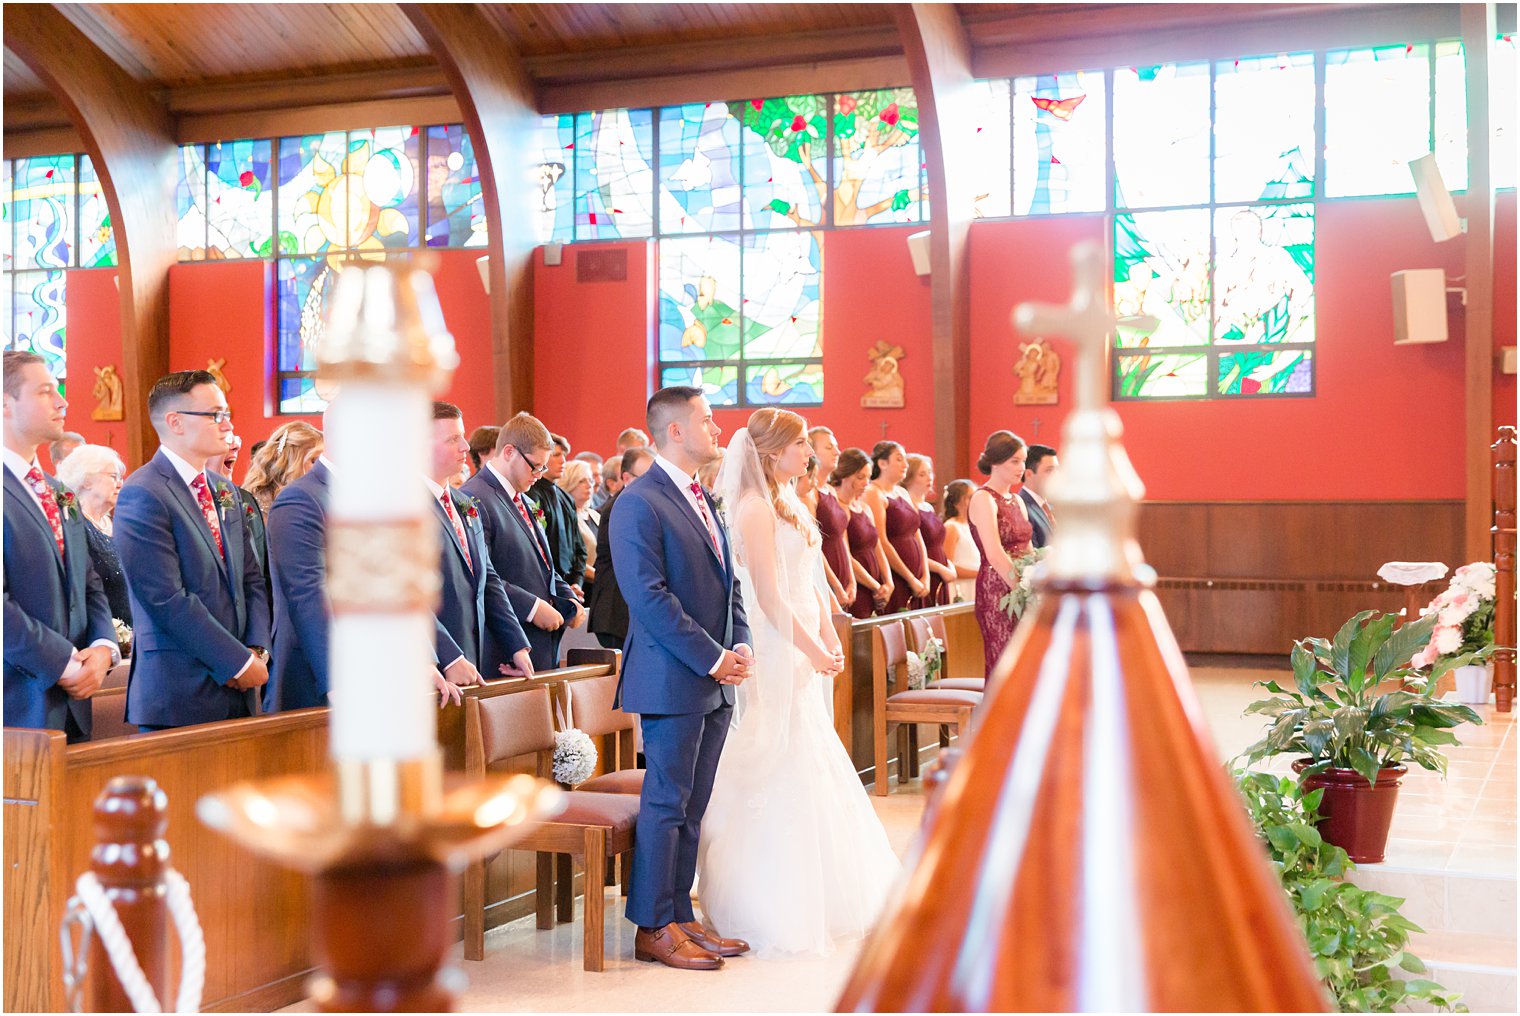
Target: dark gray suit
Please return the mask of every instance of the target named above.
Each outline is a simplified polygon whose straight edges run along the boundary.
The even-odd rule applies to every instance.
[[[1051,540],[1053,533],[1053,522],[1039,506],[1032,494],[1026,487],[1020,490],[1020,497],[1023,501],[1033,528],[1032,547],[1039,548],[1046,546]]]

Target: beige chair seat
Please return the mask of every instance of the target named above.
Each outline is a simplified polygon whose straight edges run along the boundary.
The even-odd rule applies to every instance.
[[[638,795],[642,792],[645,770],[640,769],[616,770],[593,777],[575,787],[576,792],[591,792],[618,795]]]
[[[634,829],[639,810],[639,800],[624,794],[589,792],[577,790],[565,795],[567,802],[566,809],[549,821],[577,825],[597,825],[610,829],[614,834],[629,832]]]
[[[889,696],[886,701],[893,705],[934,706],[945,706],[950,708],[973,707],[980,705],[983,696],[972,691],[930,688],[898,692]]]
[[[933,682],[929,686],[930,690],[936,689],[975,692],[979,694],[985,692],[985,678],[951,678]]]

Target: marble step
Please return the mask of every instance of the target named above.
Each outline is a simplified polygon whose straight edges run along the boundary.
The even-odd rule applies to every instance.
[[[1443,933],[1480,936],[1507,943],[1512,953],[1517,939],[1517,882],[1516,876],[1409,868],[1381,864],[1357,866],[1349,875],[1350,880],[1364,888],[1406,899],[1400,911],[1430,934]]]
[[[1474,1012],[1515,1012],[1520,1005],[1520,980],[1517,976],[1517,954],[1515,941],[1490,935],[1444,931],[1411,936],[1409,948],[1427,964],[1427,973],[1418,976],[1434,980],[1450,990],[1462,993],[1462,1001]]]

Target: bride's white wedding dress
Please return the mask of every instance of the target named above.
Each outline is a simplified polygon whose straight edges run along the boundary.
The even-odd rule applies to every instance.
[[[824,621],[820,545],[786,522],[775,521],[774,510],[766,503],[774,524],[774,568],[744,568],[741,587],[757,653],[753,675],[738,687],[734,721],[722,751],[699,842],[699,898],[705,917],[721,934],[747,940],[757,955],[827,954],[839,943],[863,937],[877,920],[901,867],[829,717],[831,684],[791,642],[792,625],[816,633]],[[774,587],[755,590],[756,575],[769,585],[771,571],[777,573]]]

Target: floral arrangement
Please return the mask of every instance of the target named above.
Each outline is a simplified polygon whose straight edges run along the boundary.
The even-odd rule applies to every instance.
[[[943,667],[943,644],[940,639],[931,636],[923,654],[911,651],[907,652],[908,686],[910,690],[921,690],[934,680]]]
[[[470,498],[465,504],[463,508],[463,515],[468,519],[472,520],[477,519],[479,515],[478,502],[474,498]]]
[[[1457,569],[1449,586],[1421,611],[1422,618],[1434,614],[1437,619],[1431,640],[1411,661],[1413,666],[1420,668],[1428,667],[1443,659],[1488,650],[1495,644],[1494,626],[1496,597],[1496,572],[1492,563],[1476,562]]]
[[[129,656],[133,635],[132,628],[120,618],[113,617],[112,622],[115,634],[123,657]]]
[[[80,517],[80,510],[75,493],[71,490],[63,489],[56,492],[56,499],[58,507],[64,518],[77,521]]]
[[[1014,571],[1019,579],[1012,589],[999,600],[999,607],[1014,618],[1021,618],[1036,598],[1033,583],[1034,566],[1044,559],[1049,547],[1031,548],[1031,549],[1013,561]]]
[[[908,689],[913,690],[920,690],[924,688],[926,683],[926,672],[925,659],[911,649],[906,655],[908,675]]]
[[[233,492],[231,488],[225,485],[217,485],[217,503],[222,512],[231,512],[241,500]]]
[[[565,786],[572,787],[587,780],[595,771],[598,760],[598,753],[594,742],[590,736],[577,727],[555,733],[555,747],[553,752],[552,775],[555,782]]]

